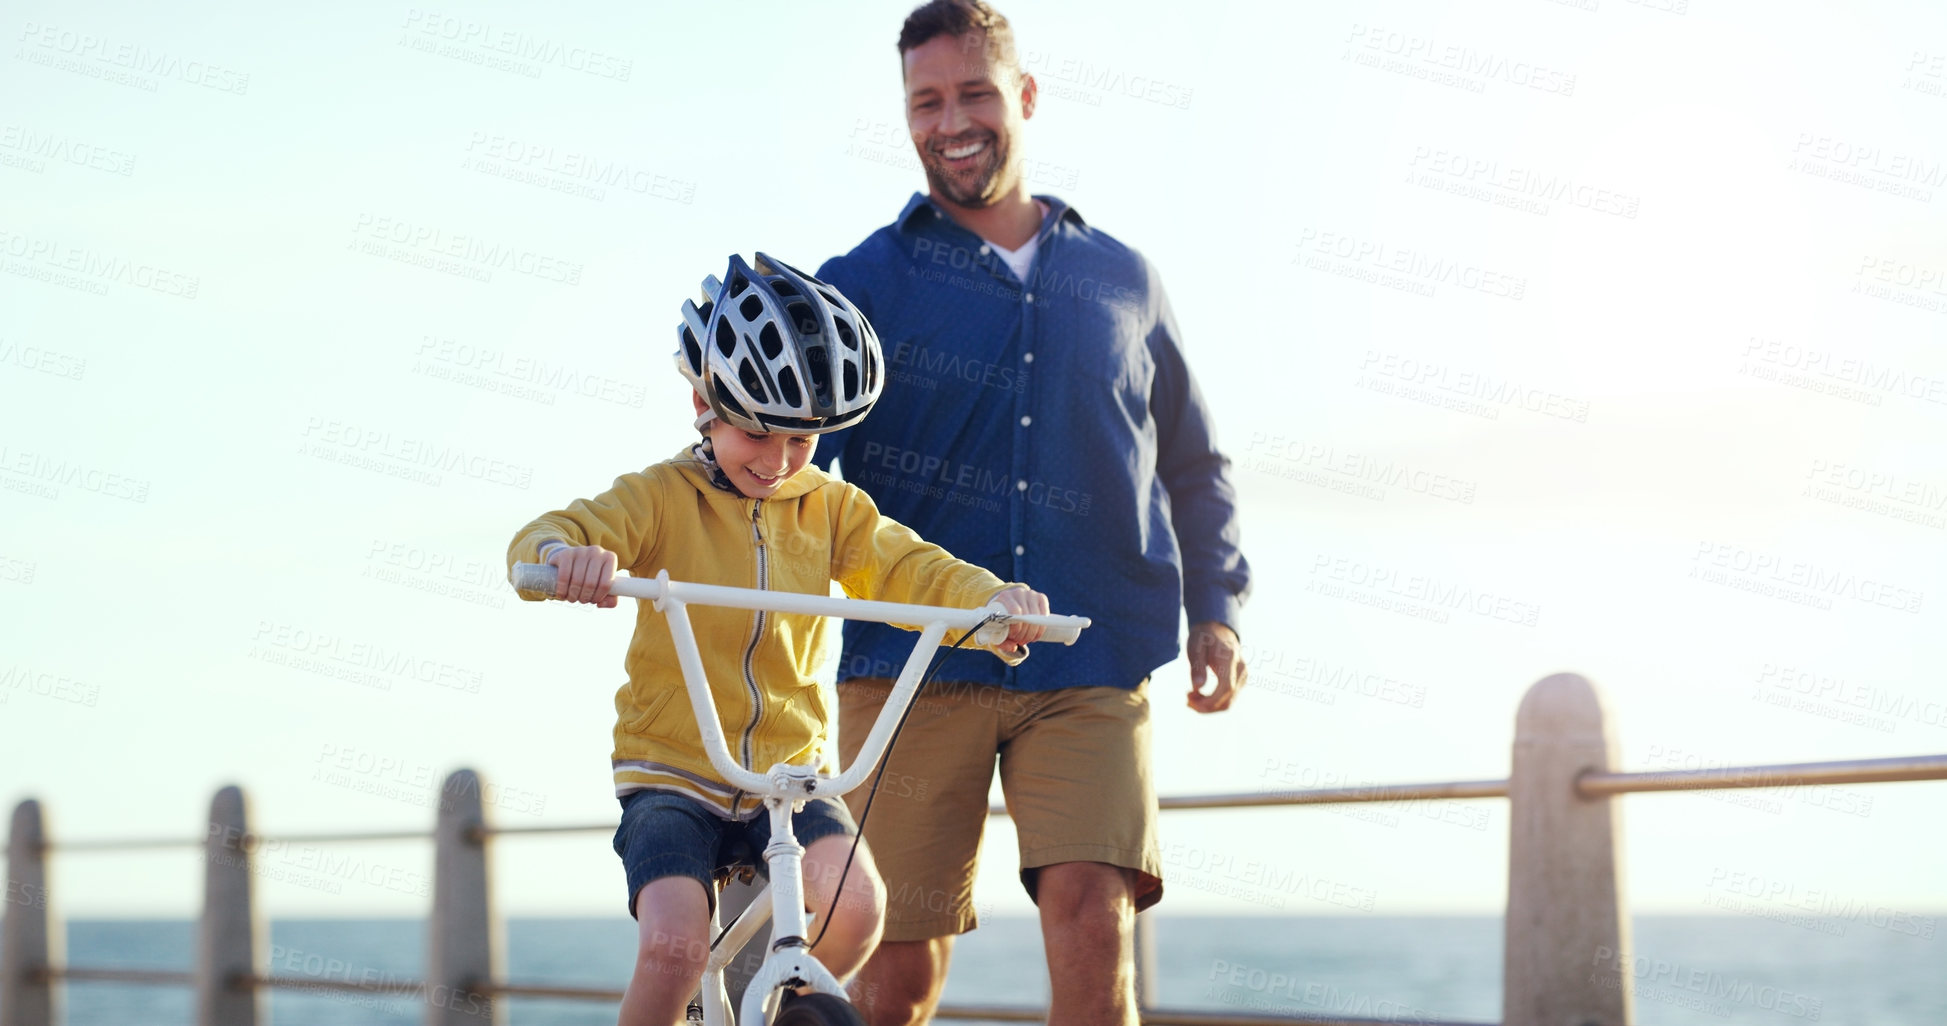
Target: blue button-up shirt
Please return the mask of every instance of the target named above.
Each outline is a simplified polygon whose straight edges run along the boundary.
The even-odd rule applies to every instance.
[[[1180,349],[1177,327],[1157,275],[1141,255],[1085,222],[1069,205],[1051,196],[1026,283],[1018,280],[997,252],[918,193],[895,221],[817,272],[863,310],[882,341],[888,379],[881,398],[863,423],[822,438],[815,459],[826,468],[838,458],[845,478],[865,490],[885,513],[961,558],[1047,593],[1054,612],[1090,616],[1095,623],[1075,646],[1036,645],[1031,659],[1011,669],[984,652],[950,654],[938,679],[996,684],[1031,691],[1094,685],[1133,687],[1178,652],[1179,609],[1194,622],[1219,621],[1235,627],[1249,587],[1248,567],[1239,550],[1235,495],[1205,406]],[[884,625],[847,622],[839,679],[896,675],[912,648],[913,635]]]

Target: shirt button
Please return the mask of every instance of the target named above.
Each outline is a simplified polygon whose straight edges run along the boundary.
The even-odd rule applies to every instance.
[[[1034,359],[1034,354],[1031,352],[1026,352],[1023,357],[1024,362],[1032,363]]]
[[[1032,293],[1025,293],[1024,298],[1025,302],[1032,303],[1034,298]]]
[[[1025,491],[1028,487],[1028,483],[1025,479],[1017,480],[1017,491]]]
[[[990,246],[984,243],[979,250],[980,255],[988,255],[990,252]]]
[[[1014,551],[1017,556],[1025,555],[1025,547],[1022,545],[1016,545]]]
[[[1032,420],[1031,416],[1024,416],[1020,418],[1021,426],[1025,427],[1030,425]]]

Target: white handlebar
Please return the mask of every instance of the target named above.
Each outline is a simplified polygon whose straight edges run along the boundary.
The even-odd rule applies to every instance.
[[[809,795],[841,795],[859,786],[885,752],[898,719],[916,694],[922,673],[950,629],[976,629],[975,643],[994,645],[1006,639],[1007,623],[1018,622],[1044,626],[1046,639],[1070,645],[1091,620],[1083,617],[1007,613],[997,605],[965,609],[861,600],[809,594],[669,581],[666,571],[653,578],[617,577],[609,582],[612,595],[652,600],[668,620],[672,639],[707,757],[723,780],[742,790],[767,797],[800,800]],[[835,777],[823,777],[807,767],[778,766],[766,775],[740,765],[730,753],[711,694],[686,608],[691,603],[922,626],[920,637],[852,765]],[[558,570],[551,565],[515,564],[512,579],[523,598],[555,598],[558,584]]]
[[[975,635],[975,644],[994,645],[1003,641],[1010,622],[1043,626],[1045,641],[1071,646],[1091,621],[1086,617],[1039,614],[1008,614],[993,605],[970,609],[883,602],[798,593],[670,581],[665,574],[654,578],[612,577],[609,590],[612,595],[662,602],[666,598],[675,598],[686,603],[807,614],[877,622],[915,624],[940,622],[949,628],[963,630],[976,627],[991,616],[996,619]],[[558,571],[553,565],[518,563],[513,567],[512,582],[523,598],[556,598]]]

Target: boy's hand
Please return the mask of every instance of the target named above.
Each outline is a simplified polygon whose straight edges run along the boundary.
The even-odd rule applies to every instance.
[[[595,546],[557,548],[549,554],[548,563],[558,570],[556,598],[574,602],[594,604],[601,608],[615,608],[618,600],[608,592],[617,567],[616,554]]]
[[[1007,589],[997,594],[992,601],[1013,614],[1048,614],[1049,606],[1047,595],[1022,587]],[[997,647],[1011,655],[1027,645],[1041,639],[1045,628],[1035,625],[1014,623],[1009,625],[1009,632],[1005,642]]]

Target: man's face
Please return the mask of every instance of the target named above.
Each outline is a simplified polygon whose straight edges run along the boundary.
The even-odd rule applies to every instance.
[[[1024,121],[1032,116],[1035,94],[1033,78],[1001,64],[989,54],[984,33],[976,32],[963,36],[939,35],[904,55],[906,110],[909,130],[932,191],[956,205],[978,208],[992,205],[1013,190],[1020,181],[1020,149],[1018,143]]]

